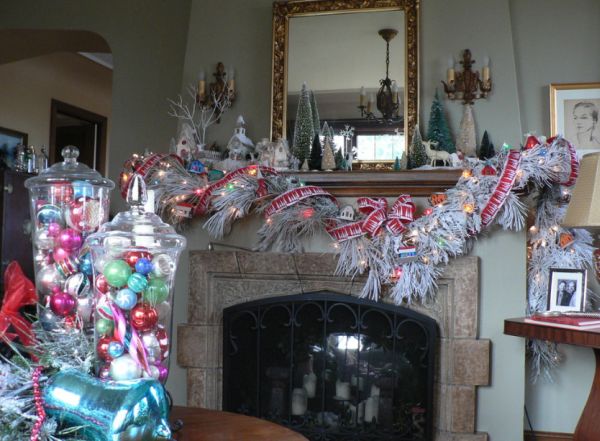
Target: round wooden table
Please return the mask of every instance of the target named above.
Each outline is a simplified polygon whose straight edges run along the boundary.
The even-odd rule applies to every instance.
[[[174,438],[179,441],[308,441],[305,437],[285,427],[260,419],[227,412],[196,408],[175,406],[171,414],[171,420],[181,419],[184,424],[182,429],[174,434]]]

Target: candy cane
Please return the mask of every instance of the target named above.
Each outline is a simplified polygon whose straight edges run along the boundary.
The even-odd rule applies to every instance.
[[[136,330],[132,327],[131,332],[131,338],[128,345],[129,347],[129,354],[140,367],[150,376],[150,368],[148,363],[146,350],[140,337]],[[127,346],[126,336],[127,328],[127,323],[125,318],[120,309],[115,307],[110,301],[109,305],[113,315],[115,323],[115,327],[114,336],[124,347]]]

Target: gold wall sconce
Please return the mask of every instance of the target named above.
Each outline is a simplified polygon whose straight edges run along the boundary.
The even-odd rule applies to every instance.
[[[471,68],[475,62],[471,57],[471,53],[469,49],[465,49],[462,54],[462,61],[459,62],[462,66],[462,72],[454,66],[454,58],[450,57],[446,82],[442,81],[444,87],[444,91],[450,100],[462,100],[464,104],[473,104],[476,99],[486,98],[492,89],[492,83],[490,74],[489,57],[484,57],[483,65],[480,77],[480,72]]]
[[[230,108],[236,98],[235,83],[235,73],[233,68],[225,69],[223,63],[219,62],[216,67],[216,71],[213,74],[215,81],[210,83],[207,89],[206,82],[205,71],[201,71],[198,76],[198,81],[196,97],[196,101],[203,108],[214,109],[217,117],[217,122],[219,122],[219,116],[224,112],[226,108]]]

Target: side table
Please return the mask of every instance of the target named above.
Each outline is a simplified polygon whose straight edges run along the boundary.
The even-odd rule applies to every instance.
[[[174,434],[174,438],[178,441],[308,441],[305,437],[287,428],[267,421],[252,417],[227,412],[197,408],[175,406],[171,414],[171,420],[174,421],[178,419],[182,420],[184,424],[182,429]]]
[[[505,319],[504,326],[504,333],[510,335],[573,345],[592,348],[596,359],[596,366],[595,373],[588,399],[578,422],[574,435],[574,441],[598,441],[600,432],[600,328],[575,329],[575,330],[545,325],[541,325],[525,322],[523,318]]]

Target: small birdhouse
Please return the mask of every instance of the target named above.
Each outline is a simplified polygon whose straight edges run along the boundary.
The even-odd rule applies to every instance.
[[[350,221],[354,221],[355,217],[355,215],[354,208],[350,205],[345,205],[340,211],[337,217],[342,220]]]
[[[572,234],[568,233],[561,233],[559,237],[559,244],[562,249],[564,249],[570,245],[574,242],[574,238]]]
[[[197,160],[194,160],[190,162],[188,169],[191,173],[202,174],[202,173],[206,173],[206,169],[204,165],[201,161]]]
[[[192,204],[188,203],[182,203],[184,202],[177,204],[175,208],[175,212],[176,216],[191,218],[192,216]]]
[[[488,164],[484,166],[481,172],[481,175],[486,176],[495,176],[497,173],[495,168],[489,164]]]

